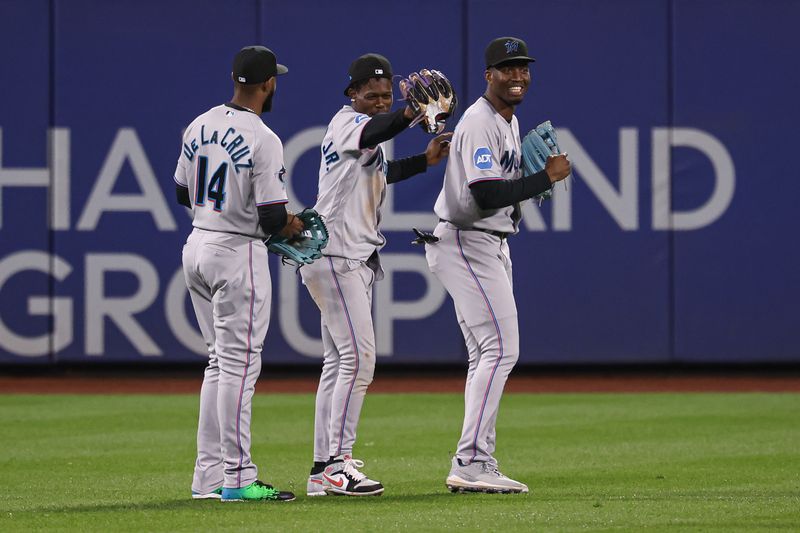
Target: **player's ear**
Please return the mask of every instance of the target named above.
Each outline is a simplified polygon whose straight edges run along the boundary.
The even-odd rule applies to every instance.
[[[489,82],[491,81],[492,73],[491,68],[487,68],[485,71],[485,79],[488,83]]]

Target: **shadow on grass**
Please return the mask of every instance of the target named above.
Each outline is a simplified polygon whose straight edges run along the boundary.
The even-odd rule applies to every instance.
[[[515,501],[517,502],[529,496],[518,494],[492,494],[470,493],[456,494],[448,492],[435,492],[426,494],[384,495],[377,497],[347,497],[343,496],[313,497],[300,496],[293,502],[234,502],[224,504],[218,500],[202,500],[178,499],[158,501],[81,504],[57,506],[45,505],[27,508],[23,511],[14,511],[18,513],[90,513],[114,511],[165,511],[196,510],[208,507],[222,506],[226,509],[233,509],[237,507],[250,508],[257,505],[287,507],[296,506],[306,508],[313,506],[326,507],[340,505],[356,505],[363,506],[393,504],[404,505],[411,503],[438,503],[451,500],[480,498]]]
[[[332,496],[320,498],[303,498],[303,501],[313,500],[339,503],[343,501],[377,505],[381,502],[387,503],[387,502],[400,504],[419,503],[439,503],[467,499],[481,498],[502,500],[503,499],[512,499],[518,502],[520,498],[526,498],[525,494],[494,494],[472,493],[467,492],[458,494],[442,491],[438,492],[407,494],[385,494],[379,497],[358,497]]]
[[[197,508],[204,505],[209,505],[213,504],[214,500],[192,500],[181,499],[177,500],[170,500],[146,502],[129,502],[67,505],[61,506],[44,505],[37,507],[31,507],[27,508],[23,511],[14,511],[17,513],[86,513],[116,511],[166,511]],[[219,501],[215,502],[219,505]]]

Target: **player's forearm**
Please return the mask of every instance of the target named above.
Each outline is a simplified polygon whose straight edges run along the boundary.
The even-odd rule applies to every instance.
[[[425,153],[401,159],[389,161],[387,164],[387,183],[392,184],[406,179],[417,174],[427,171],[427,158]]]
[[[529,199],[550,189],[552,185],[547,172],[543,170],[532,175],[526,176],[516,180],[496,180],[479,182],[470,186],[470,190],[476,202],[481,209],[497,209],[510,206],[518,202]]]
[[[189,191],[187,187],[183,187],[180,185],[176,184],[176,199],[179,204],[191,209],[192,206],[189,195]]]
[[[380,143],[392,138],[408,127],[410,121],[405,115],[405,108],[389,113],[380,113],[373,116],[363,128],[359,144],[360,149],[375,147]]]
[[[259,224],[262,229],[267,235],[271,235],[279,233],[287,224],[287,212],[284,204],[272,204],[258,207]]]

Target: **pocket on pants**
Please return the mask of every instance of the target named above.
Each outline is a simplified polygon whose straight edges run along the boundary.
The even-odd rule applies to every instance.
[[[347,272],[357,270],[362,266],[363,262],[358,260],[350,259],[345,259],[342,263],[343,272]]]
[[[425,251],[425,255],[428,266],[431,272],[436,272],[436,268],[438,264],[437,258],[438,250],[433,250],[435,249],[430,248],[426,245]]]
[[[330,266],[329,261],[332,263],[334,272],[341,275],[345,275],[360,268],[363,262],[358,260],[339,257],[327,256],[322,259],[326,262],[325,268],[329,270]]]
[[[224,244],[217,242],[208,242],[203,245],[207,248],[207,250],[212,252],[216,255],[238,256],[238,250]]]

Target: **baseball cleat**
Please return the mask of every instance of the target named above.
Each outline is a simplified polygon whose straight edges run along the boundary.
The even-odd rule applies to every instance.
[[[328,495],[325,491],[325,485],[323,475],[323,473],[317,473],[309,476],[307,483],[307,496],[311,497],[322,496]]]
[[[222,495],[222,489],[221,487],[209,493],[203,493],[192,490],[191,494],[193,499],[221,499]]]
[[[501,473],[494,462],[484,462],[474,461],[466,466],[454,456],[451,470],[446,480],[446,487],[453,492],[513,493],[528,493],[528,487],[524,484],[509,478]]]
[[[223,502],[244,501],[294,501],[295,495],[290,492],[279,491],[271,486],[257,480],[246,487],[236,488],[222,488],[221,499]]]
[[[385,489],[380,482],[369,479],[357,469],[364,466],[363,461],[353,459],[350,455],[346,454],[334,458],[331,463],[327,465],[323,473],[323,481],[326,494],[355,496],[381,495]]]

